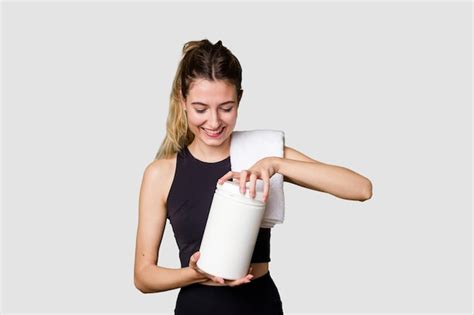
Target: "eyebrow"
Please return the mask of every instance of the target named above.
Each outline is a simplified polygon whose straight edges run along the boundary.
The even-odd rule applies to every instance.
[[[197,105],[201,105],[208,106],[210,105],[200,102],[195,101],[197,102],[193,102],[190,104]],[[226,101],[226,102],[219,104],[219,106],[231,103],[236,103],[233,101]]]

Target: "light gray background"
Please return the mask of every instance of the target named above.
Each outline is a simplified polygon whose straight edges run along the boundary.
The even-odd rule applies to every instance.
[[[369,178],[373,184],[373,199],[363,202],[346,200],[286,183],[286,219],[272,230],[270,270],[280,292],[285,312],[412,312],[471,312],[472,219],[471,214],[472,171],[471,96],[472,13],[470,3],[275,3],[245,4],[91,3],[10,3],[3,4],[3,65],[2,264],[3,312],[164,312],[172,313],[178,290],[144,296],[133,286],[133,268],[138,209],[138,195],[144,168],[152,160],[164,136],[170,89],[184,42],[205,38],[215,42],[220,39],[239,59],[243,67],[243,96],[236,130],[264,128],[285,130],[286,143],[317,160],[349,168]],[[179,268],[178,249],[168,221],[159,257],[159,266]]]

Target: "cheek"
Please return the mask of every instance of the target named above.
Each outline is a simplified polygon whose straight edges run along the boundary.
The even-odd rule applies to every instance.
[[[227,116],[224,120],[226,123],[226,124],[231,125],[235,124],[237,119],[237,114],[235,114]]]
[[[188,123],[192,125],[198,125],[198,126],[204,123],[206,121],[202,117],[194,115],[188,115]]]

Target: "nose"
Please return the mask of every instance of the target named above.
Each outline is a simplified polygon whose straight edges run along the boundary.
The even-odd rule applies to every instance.
[[[216,129],[220,126],[220,121],[219,114],[215,111],[210,111],[211,113],[211,115],[209,119],[209,128]]]

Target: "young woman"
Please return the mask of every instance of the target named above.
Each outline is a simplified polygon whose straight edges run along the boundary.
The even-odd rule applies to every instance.
[[[331,194],[339,198],[363,201],[371,198],[372,186],[368,179],[346,168],[319,162],[285,145],[283,158],[270,156],[257,161],[251,168],[237,172],[230,171],[230,137],[236,124],[239,105],[243,92],[241,87],[242,71],[239,61],[219,40],[215,45],[206,40],[187,42],[183,48],[183,56],[176,73],[171,93],[166,136],[154,160],[145,168],[139,198],[139,218],[136,245],[134,276],[135,286],[143,293],[160,292],[180,288],[174,314],[283,314],[282,303],[279,292],[270,274],[269,268],[270,254],[270,228],[260,228],[248,275],[239,280],[227,280],[206,273],[198,268],[196,264],[199,259],[199,250],[216,183],[231,180],[239,181],[242,193],[246,189],[245,184],[249,181],[250,196],[255,197],[256,179],[264,181],[264,199],[268,200],[269,180],[276,172],[284,176],[284,181],[310,189]],[[178,247],[181,265],[180,269],[162,267],[157,265],[162,238],[167,218],[171,223]]]

